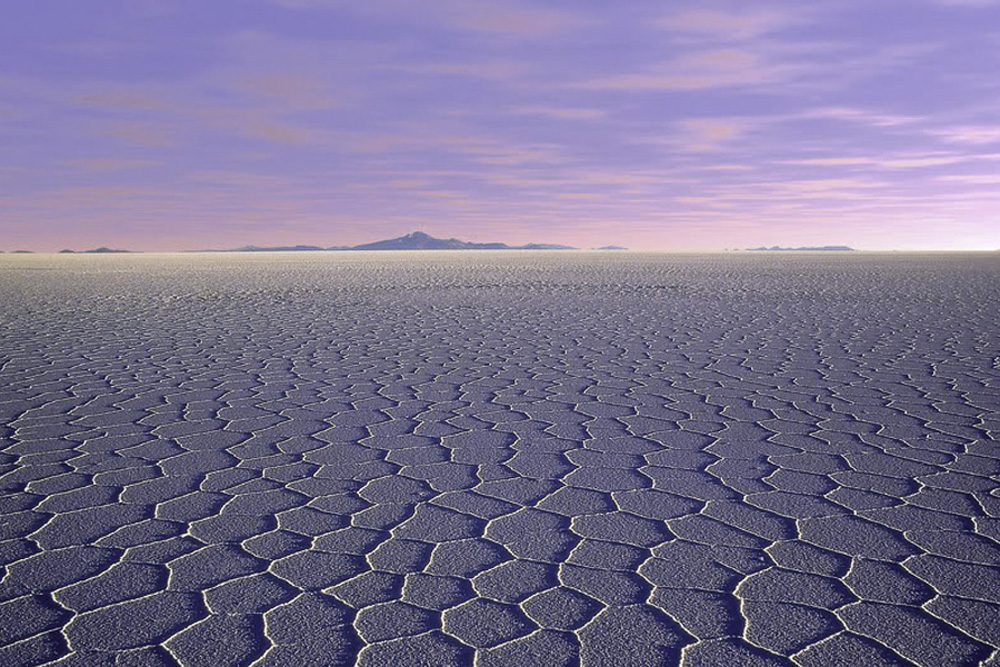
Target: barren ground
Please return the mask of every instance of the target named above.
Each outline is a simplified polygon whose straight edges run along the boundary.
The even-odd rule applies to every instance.
[[[121,665],[492,665],[925,665],[1000,664],[1000,255],[648,255],[628,253],[444,252],[0,257],[0,665]]]

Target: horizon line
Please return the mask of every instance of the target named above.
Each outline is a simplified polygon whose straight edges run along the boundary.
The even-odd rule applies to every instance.
[[[779,253],[816,254],[941,253],[985,253],[1000,252],[1000,248],[869,248],[825,249],[819,246],[804,248],[783,247],[779,249],[737,248],[695,249],[663,248],[635,248],[575,247],[530,249],[514,246],[503,248],[458,248],[424,249],[407,248],[401,249],[357,249],[353,247],[329,247],[257,246],[252,249],[237,248],[225,249],[178,249],[172,250],[114,249],[105,251],[64,249],[58,250],[35,250],[24,248],[9,250],[0,250],[0,255],[119,255],[190,254],[327,253],[360,252],[376,253],[439,252],[451,253],[458,252],[546,252],[561,253],[584,252],[688,254],[772,254]]]

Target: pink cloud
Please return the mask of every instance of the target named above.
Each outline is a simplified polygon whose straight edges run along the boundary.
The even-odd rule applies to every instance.
[[[489,2],[470,2],[466,0],[458,0],[441,3],[454,24],[459,27],[482,32],[499,33],[516,36],[537,38],[557,32],[574,29],[586,25],[587,21],[577,14],[533,7],[521,7]]]
[[[234,105],[225,107],[211,107],[199,108],[192,116],[211,127],[223,130],[254,139],[280,144],[295,145],[320,144],[328,142],[334,134],[330,131],[283,119],[280,113],[266,108]]]
[[[359,153],[387,153],[413,144],[414,140],[413,136],[402,134],[352,133],[343,137],[338,143],[343,150]]]
[[[950,155],[931,156],[888,156],[883,158],[867,157],[844,157],[814,158],[782,161],[782,163],[809,166],[848,167],[860,167],[867,166],[891,169],[904,169],[950,165],[963,162],[972,158],[968,156]]]
[[[426,188],[434,182],[429,179],[413,178],[407,179],[395,179],[384,182],[387,187],[405,189],[419,189]]]
[[[258,191],[262,189],[287,188],[292,186],[294,181],[288,178],[274,175],[237,171],[214,170],[216,171],[197,171],[187,175],[190,180],[209,184],[251,189]]]
[[[235,126],[247,136],[279,143],[292,144],[298,144],[315,143],[323,137],[323,132],[304,126],[269,118],[260,119],[251,119]]]
[[[606,112],[600,109],[588,108],[560,107],[546,106],[526,106],[513,109],[514,114],[541,116],[561,120],[594,120],[602,118],[606,116]]]
[[[110,186],[75,186],[62,189],[57,194],[61,197],[74,197],[95,198],[103,200],[111,200],[127,198],[158,196],[166,195],[166,192],[155,188],[145,187],[121,186],[108,185]]]
[[[80,94],[73,99],[74,103],[84,106],[94,107],[109,111],[159,111],[167,108],[167,104],[157,93],[137,87],[128,88],[124,87],[116,87]]]
[[[729,41],[749,40],[785,28],[803,20],[797,14],[787,10],[783,11],[767,10],[728,12],[705,9],[694,9],[675,13],[659,21],[657,25],[674,32],[700,37]]]
[[[682,141],[686,149],[700,151],[714,149],[723,143],[736,138],[743,134],[747,128],[747,124],[738,120],[710,118],[703,118],[699,119],[690,119],[678,122],[684,135]]]
[[[375,3],[356,3],[343,0],[272,0],[277,4],[288,9],[341,9],[386,18],[405,18],[412,23],[439,23],[464,30],[523,38],[538,38],[587,25],[592,22],[579,13],[542,8],[525,3],[520,4],[487,2],[480,0],[426,0],[416,3],[405,0],[381,0]]]
[[[113,121],[107,125],[104,134],[121,140],[135,146],[150,148],[159,148],[173,146],[178,143],[174,127],[166,123],[146,121]]]
[[[987,8],[1000,5],[1000,0],[930,0],[937,4],[949,7]]]
[[[148,160],[117,158],[91,158],[87,159],[77,159],[68,161],[69,164],[85,171],[115,171],[119,170],[140,168],[160,164],[156,161]]]
[[[319,79],[300,72],[288,71],[276,71],[249,75],[236,79],[226,86],[235,91],[266,99],[273,106],[287,112],[311,111],[335,108],[344,105],[350,96],[355,98],[356,94],[346,95],[335,95],[328,85]]]
[[[806,118],[829,119],[848,121],[882,127],[891,127],[909,125],[919,121],[919,117],[880,113],[863,109],[848,107],[824,107],[820,108],[809,109],[799,113],[797,117]]]
[[[581,85],[585,88],[611,90],[695,90],[725,87],[745,87],[786,81],[803,72],[805,66],[774,61],[757,52],[736,48],[699,51],[683,54],[672,60],[663,63],[644,72],[623,74],[595,79]]]
[[[500,59],[478,62],[446,63],[434,63],[410,65],[406,65],[399,68],[408,71],[430,74],[460,75],[498,81],[512,81],[520,79],[526,72],[528,68],[524,62]]]
[[[932,130],[931,133],[947,141],[969,144],[985,144],[1000,143],[1000,126],[959,126]]]
[[[737,172],[750,171],[755,168],[751,166],[742,164],[730,164],[724,163],[722,164],[708,164],[694,167],[695,170],[729,172]]]
[[[939,176],[937,180],[946,182],[971,184],[976,185],[1000,185],[1000,174],[962,174],[960,175],[947,175]]]

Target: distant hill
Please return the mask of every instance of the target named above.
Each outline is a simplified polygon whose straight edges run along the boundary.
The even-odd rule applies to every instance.
[[[598,250],[615,250],[619,251],[624,250],[628,250],[628,248],[626,247],[614,245],[607,245],[596,248]]]
[[[441,239],[433,237],[423,232],[417,231],[401,237],[339,249],[354,250],[502,250],[509,249],[532,250],[553,250],[576,249],[570,246],[563,245],[534,243],[521,246],[510,246],[501,242],[480,243],[464,241],[453,238],[449,239]]]
[[[59,254],[114,254],[131,253],[136,251],[118,249],[114,249],[102,246],[94,249],[81,251],[77,251],[70,249],[64,249],[59,251]]]
[[[764,247],[748,248],[747,251],[810,251],[855,251],[855,249],[848,246],[826,246],[804,247],[789,247],[773,246],[771,247]]]
[[[346,248],[348,250],[448,250],[471,249],[505,249],[510,247],[502,243],[476,243],[463,241],[456,239],[440,239],[418,231],[396,238],[368,243]]]
[[[282,246],[268,247],[261,247],[250,245],[230,250],[230,252],[266,252],[289,251],[316,251],[325,250],[325,248],[319,246],[309,245]]]
[[[520,246],[515,246],[510,249],[538,250],[572,250],[576,249],[575,247],[566,245],[556,244],[533,243]]]
[[[263,252],[286,251],[374,251],[397,250],[570,250],[575,248],[566,245],[534,243],[521,246],[510,246],[504,243],[495,242],[489,243],[478,243],[459,240],[454,238],[448,239],[439,239],[420,231],[416,231],[401,237],[352,246],[338,246],[324,247],[309,245],[263,247],[249,245],[223,252]]]

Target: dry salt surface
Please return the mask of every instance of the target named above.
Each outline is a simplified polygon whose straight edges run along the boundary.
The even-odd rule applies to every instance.
[[[0,665],[177,665],[509,665],[513,666],[1000,665],[1000,256],[823,254],[691,255],[508,252],[430,253],[95,256],[0,255]]]

